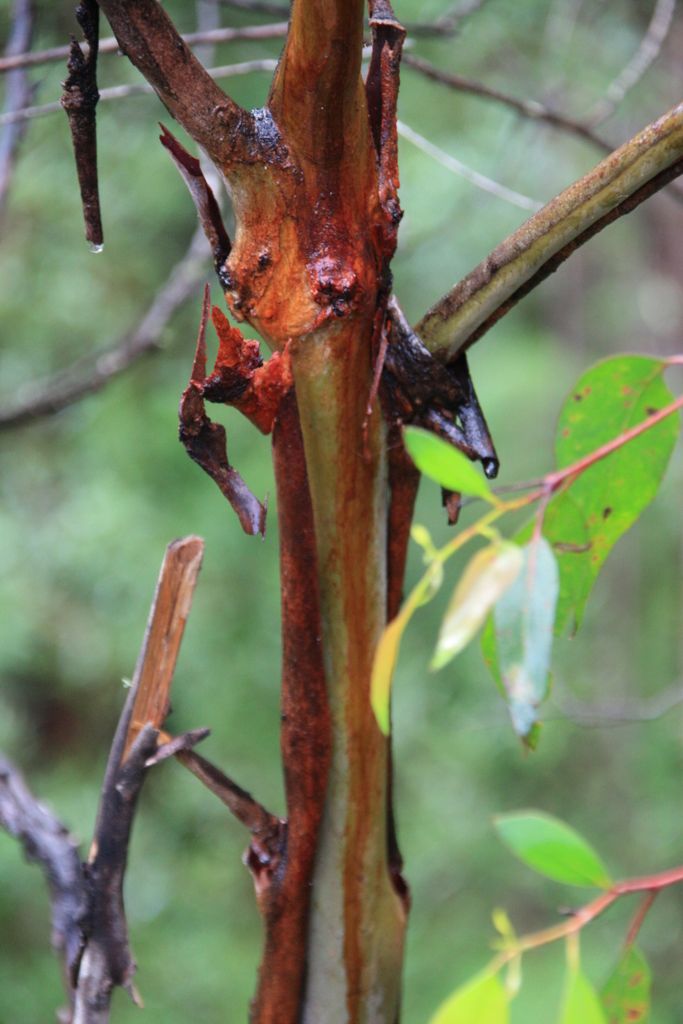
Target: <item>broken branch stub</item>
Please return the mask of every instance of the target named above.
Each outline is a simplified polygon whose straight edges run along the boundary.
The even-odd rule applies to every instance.
[[[495,448],[472,382],[464,355],[450,365],[434,358],[408,323],[396,300],[393,296],[389,301],[386,329],[389,335],[383,370],[383,396],[388,415],[394,422],[419,424],[433,431],[458,448],[471,459],[480,461],[488,478],[497,476],[499,463]]]
[[[87,240],[96,252],[103,245],[103,235],[99,194],[97,160],[96,109],[99,98],[97,83],[97,64],[99,33],[99,8],[96,0],[83,0],[76,9],[76,17],[83,31],[89,52],[84,54],[76,39],[72,38],[67,66],[68,76],[63,84],[62,105],[68,117],[77,169]]]

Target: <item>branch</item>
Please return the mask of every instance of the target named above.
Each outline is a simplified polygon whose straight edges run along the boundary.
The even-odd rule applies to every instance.
[[[201,281],[206,253],[206,242],[203,231],[198,227],[186,252],[157,292],[149,308],[137,326],[111,348],[92,358],[80,360],[54,377],[31,386],[29,393],[19,403],[0,410],[0,431],[17,427],[47,415],[51,415],[69,406],[82,398],[103,388],[110,380],[123,372],[146,353],[158,347],[160,335],[175,312],[193,293]]]
[[[0,140],[0,222],[4,213],[17,155],[25,131],[18,121],[12,121]],[[11,30],[4,55],[10,58],[29,48],[33,25],[33,8],[31,0],[14,0]],[[20,68],[9,74],[7,82],[3,115],[11,118],[29,103],[34,91],[24,70]]]
[[[100,0],[100,6],[108,19],[121,49],[155,89],[166,107],[192,137],[202,146],[217,165],[224,167],[234,159],[236,147],[244,140],[252,125],[252,118],[224,93],[193,54],[161,6],[154,0]]]
[[[214,764],[192,750],[185,749],[175,753],[175,758],[212,792],[249,831],[265,845],[282,841],[284,824],[278,817],[269,812],[245,790],[226,775]]]
[[[31,793],[18,769],[6,758],[0,754],[0,825],[22,844],[27,859],[41,866],[50,890],[52,925],[52,944],[63,961],[65,977],[69,977],[80,954],[82,939],[82,926],[86,914],[87,900],[78,846],[65,826],[43,805]],[[67,983],[67,990],[71,993],[71,986]]]
[[[638,877],[618,882],[584,906],[574,910],[568,920],[528,935],[514,938],[502,954],[493,961],[499,966],[521,954],[575,934],[600,916],[621,897],[638,893],[648,894],[652,897],[661,890],[683,882],[683,867],[677,867],[653,875]],[[652,905],[653,898],[642,904],[636,919],[629,931],[640,928],[645,915]]]
[[[97,83],[97,66],[99,31],[99,8],[96,0],[83,0],[76,9],[76,18],[83,31],[88,48],[87,57],[76,40],[72,38],[67,67],[68,73],[60,103],[67,113],[77,169],[87,240],[94,252],[100,251],[103,243],[103,235],[99,195],[97,162],[96,109],[99,98]]]
[[[506,239],[476,268],[431,308],[415,329],[430,350],[445,359],[453,359],[480,337],[521,298],[557,268],[573,251],[614,220],[633,209],[683,171],[683,108],[681,104],[645,129],[554,199]]]
[[[288,25],[286,21],[262,26],[248,26],[241,28],[221,28],[184,34],[180,37],[188,46],[239,41],[267,40],[286,37]],[[0,74],[16,69],[42,65],[48,63],[61,62],[69,57],[70,46],[60,46],[33,52],[26,52],[0,58]],[[99,53],[117,53],[121,47],[116,37],[107,37],[99,42]]]
[[[159,730],[168,712],[170,688],[180,645],[203,555],[203,541],[197,537],[189,537],[169,544],[161,568],[146,630],[130,691],[121,714],[108,758],[92,844],[86,867],[89,903],[84,949],[76,980],[74,1024],[104,1024],[108,1021],[111,994],[115,986],[124,987],[139,1006],[141,1002],[131,981],[136,967],[130,950],[123,898],[123,885],[133,819],[148,764],[156,752]]]

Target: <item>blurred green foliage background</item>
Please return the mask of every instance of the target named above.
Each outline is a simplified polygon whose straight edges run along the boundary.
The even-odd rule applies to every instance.
[[[96,394],[55,416],[0,434],[0,746],[22,766],[32,786],[87,845],[112,731],[136,657],[164,548],[173,537],[195,532],[206,538],[206,556],[174,684],[173,730],[210,725],[203,751],[275,811],[283,811],[278,749],[279,623],[275,508],[265,541],[248,539],[214,486],[177,444],[176,405],[189,373],[200,306],[200,287],[163,334],[162,347]],[[430,676],[426,667],[456,570],[437,601],[419,613],[406,636],[394,694],[399,828],[413,897],[405,979],[404,1021],[421,1024],[447,993],[488,959],[493,907],[505,906],[519,930],[538,928],[581,895],[544,882],[516,863],[493,836],[491,815],[530,805],[564,817],[593,841],[617,876],[655,871],[682,861],[681,799],[683,666],[680,490],[683,466],[679,450],[656,503],[617,548],[592,597],[580,636],[557,644],[553,692],[538,753],[524,756],[475,645],[443,672]],[[98,117],[105,251],[95,258],[86,247],[66,119],[61,113],[32,121],[19,160],[0,245],[0,400],[8,406],[32,383],[110,344],[137,322],[194,231],[195,211],[157,136],[157,120],[170,120],[153,96],[100,106]],[[590,244],[477,346],[470,363],[502,460],[502,484],[536,476],[552,466],[554,417],[566,392],[587,365],[617,350],[667,354],[681,349],[683,205],[661,195]],[[248,874],[239,860],[247,838],[219,804],[175,763],[166,763],[148,780],[137,820],[127,882],[127,904],[145,1017],[116,993],[115,1022],[245,1021],[259,955],[260,925]],[[451,39],[413,39],[412,50],[443,67],[582,117],[636,50],[653,5],[635,0],[488,0]],[[477,190],[407,142],[401,144],[403,222],[394,270],[397,295],[414,320],[526,216],[520,210]],[[471,166],[538,200],[547,200],[601,156],[588,145],[484,100],[451,92],[404,70],[400,104],[401,120]],[[62,998],[58,970],[49,947],[48,905],[42,877],[5,834],[0,836],[0,1022],[49,1021]],[[655,972],[654,1024],[682,1021],[683,892],[661,895],[641,935]],[[683,78],[683,25],[677,17],[657,62],[602,130],[616,144],[679,100]],[[559,1001],[563,951],[553,948],[530,957],[513,1021],[552,1021]],[[230,410],[213,410],[228,427],[230,456],[256,494],[273,494],[268,442]],[[599,984],[615,958],[633,907],[620,906],[591,928],[583,943],[585,970]],[[70,3],[38,5],[36,48],[60,44],[75,30]],[[436,487],[424,484],[417,517],[442,541],[448,534]],[[217,47],[215,65],[278,54],[278,41]],[[257,74],[231,80],[230,93],[245,107],[264,103],[269,78]],[[32,71],[39,103],[57,99],[63,67],[49,64]],[[397,13],[404,21],[429,20],[443,12],[443,0],[397,0]],[[101,57],[101,86],[140,80],[124,58]],[[167,4],[183,31],[196,27],[194,3]],[[269,20],[220,6],[220,23],[226,25]],[[6,37],[12,5],[0,3],[0,38]],[[222,301],[207,258],[214,302]],[[419,555],[412,552],[411,579],[419,570]]]

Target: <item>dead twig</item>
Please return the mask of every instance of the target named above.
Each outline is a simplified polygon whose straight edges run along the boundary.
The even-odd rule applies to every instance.
[[[32,794],[19,770],[6,758],[0,754],[0,825],[21,843],[27,859],[39,864],[45,876],[50,892],[52,927],[52,944],[62,961],[67,992],[71,995],[70,975],[80,955],[82,940],[82,928],[87,910],[87,897],[78,845],[64,824]]]
[[[103,243],[97,164],[96,109],[99,98],[97,83],[97,66],[99,31],[99,8],[96,0],[84,0],[76,7],[76,18],[83,32],[88,48],[86,56],[77,41],[72,37],[68,62],[68,76],[65,81],[61,103],[68,116],[77,170],[85,225],[86,239],[95,251],[99,251]]]
[[[18,152],[25,130],[20,121],[11,121],[0,139],[0,221],[4,212]],[[4,56],[10,58],[28,49],[31,41],[34,17],[32,0],[14,0],[12,15],[12,25]],[[10,118],[31,102],[35,88],[30,83],[24,68],[19,68],[8,74],[3,115]]]
[[[134,815],[148,764],[154,762],[159,731],[168,712],[171,682],[203,555],[203,541],[197,537],[188,537],[168,545],[162,566],[131,688],[119,720],[107,763],[93,839],[86,867],[88,906],[84,950],[75,978],[75,1001],[74,1024],[107,1024],[112,990],[117,986],[125,988],[136,1003],[142,1005],[132,982],[135,964],[130,950],[123,898],[123,884]]]

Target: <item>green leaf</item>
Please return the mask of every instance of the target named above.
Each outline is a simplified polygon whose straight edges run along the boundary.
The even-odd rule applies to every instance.
[[[421,428],[407,427],[404,431],[404,443],[415,465],[421,472],[449,490],[480,498],[497,505],[497,500],[482,474],[464,454],[434,434]]]
[[[514,582],[522,567],[524,559],[521,549],[517,545],[508,543],[496,543],[483,548],[474,555],[463,572],[455,589],[442,623],[435,652],[431,662],[431,669],[441,668],[465,647],[482,625],[492,606]]]
[[[559,1020],[559,1024],[607,1024],[599,998],[594,988],[587,978],[577,969],[568,973]]]
[[[509,1008],[508,999],[503,985],[497,975],[487,971],[479,974],[454,992],[437,1010],[430,1020],[428,1024],[509,1024]]]
[[[680,427],[680,417],[672,415],[587,469],[550,503],[546,512],[543,533],[551,543],[558,558],[561,583],[556,629],[560,633],[569,621],[580,624],[588,596],[604,562],[615,543],[633,524],[655,497],[674,447]],[[672,396],[662,379],[665,363],[645,356],[618,356],[598,363],[580,378],[561,411],[557,427],[556,452],[558,467],[565,468],[617,437],[672,401]]]
[[[530,736],[537,721],[537,708],[547,693],[555,614],[559,583],[557,565],[550,544],[542,537],[533,541],[523,549],[523,565],[515,580],[498,601],[494,609],[495,645],[497,661],[514,727],[522,739]]]
[[[646,1024],[649,1018],[650,1006],[651,971],[641,951],[635,945],[629,945],[624,951],[611,975],[602,990],[601,995],[602,1005],[605,1011],[607,1024]]]
[[[560,820],[539,811],[523,811],[497,816],[493,821],[501,839],[516,856],[532,869],[556,881],[571,885],[609,889],[612,883],[604,864],[596,852],[577,832]]]

